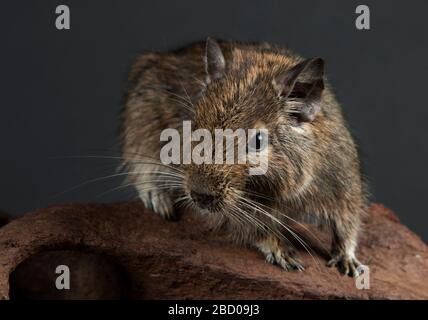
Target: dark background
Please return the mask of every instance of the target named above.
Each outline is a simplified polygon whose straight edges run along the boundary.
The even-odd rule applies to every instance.
[[[327,61],[327,73],[361,146],[366,174],[370,181],[374,200],[392,208],[411,229],[428,239],[427,220],[425,205],[428,155],[426,145],[428,108],[426,104],[428,55],[427,33],[428,29],[428,1],[393,2],[389,1],[184,1],[93,1],[3,1],[0,5],[0,89],[1,96],[0,123],[0,210],[19,215],[53,203],[77,201],[113,201],[133,196],[131,190],[113,190],[122,179],[108,179],[85,184],[67,192],[58,194],[85,181],[115,173],[116,159],[85,158],[85,156],[118,156],[117,137],[122,94],[127,73],[135,55],[143,50],[168,50],[208,36],[241,41],[267,41],[286,45],[307,57],[320,56]],[[358,4],[367,4],[371,10],[371,31],[360,31],[355,28],[355,9]],[[69,5],[71,12],[71,30],[60,31],[55,28],[55,7],[61,4]]]

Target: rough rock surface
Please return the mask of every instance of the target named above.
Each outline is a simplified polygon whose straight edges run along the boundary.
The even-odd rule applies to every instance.
[[[13,221],[0,229],[0,297],[53,298],[63,299],[79,298],[186,299],[358,299],[428,299],[428,250],[426,244],[400,222],[392,212],[381,205],[373,205],[364,223],[364,231],[360,235],[359,259],[370,266],[370,290],[360,290],[356,288],[354,279],[340,275],[337,270],[325,267],[327,256],[322,246],[329,246],[326,236],[318,232],[318,241],[307,233],[306,240],[313,249],[312,257],[303,250],[298,253],[306,266],[305,272],[286,272],[277,267],[265,263],[263,257],[258,252],[230,244],[224,235],[211,232],[205,227],[200,217],[185,212],[179,222],[168,222],[148,211],[138,202],[114,204],[74,204],[48,207]],[[55,265],[64,264],[70,267],[72,289],[66,294],[52,289],[55,284]]]

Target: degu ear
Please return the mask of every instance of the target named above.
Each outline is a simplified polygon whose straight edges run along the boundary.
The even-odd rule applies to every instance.
[[[207,75],[207,82],[209,83],[213,81],[217,80],[223,77],[225,70],[226,66],[225,59],[223,55],[222,51],[217,41],[209,37],[208,36],[206,43],[205,55],[204,60],[205,64],[205,68]]]
[[[312,122],[321,108],[321,99],[324,86],[323,75],[324,77],[324,61],[320,58],[314,58],[303,61],[287,71],[281,74],[273,80],[274,87],[277,91],[279,96],[290,101],[293,101],[293,108],[292,113],[298,116],[299,120],[303,122]]]

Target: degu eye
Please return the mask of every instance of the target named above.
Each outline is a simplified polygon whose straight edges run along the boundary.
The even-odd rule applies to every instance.
[[[268,143],[268,135],[266,130],[259,130],[261,131],[257,131],[257,133],[251,137],[248,143],[248,151],[257,152],[259,152],[263,150],[267,147]]]

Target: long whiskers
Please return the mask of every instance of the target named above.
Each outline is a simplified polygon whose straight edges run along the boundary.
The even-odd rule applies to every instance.
[[[105,159],[125,161],[131,164],[146,164],[157,165],[169,168],[169,169],[183,173],[183,170],[182,170],[170,165],[164,164],[158,160],[152,157],[146,156],[142,156],[137,154],[133,154],[128,152],[124,154],[126,155],[133,156],[133,159],[131,160],[128,158],[117,156],[94,155],[62,156],[50,157],[50,159]],[[150,161],[145,160],[149,159]]]
[[[278,215],[287,219],[295,223],[301,227],[311,235],[316,240],[317,240],[322,247],[325,251],[329,251],[326,247],[318,237],[306,226],[302,223],[295,219],[276,209],[267,206],[257,201],[257,205],[261,207],[265,208],[265,210],[271,210],[278,214]],[[244,194],[253,195],[257,197],[273,200],[273,198],[267,197],[263,197],[263,195],[261,194],[247,191],[243,191],[239,190]]]
[[[312,249],[298,234],[291,229],[291,227],[286,225],[280,220],[259,206],[259,204],[254,201],[251,200],[236,193],[237,198],[240,199],[241,203],[249,209],[256,210],[254,211],[258,212],[267,217],[279,225],[290,233],[302,246],[308,253],[311,257],[318,265],[320,264],[317,258],[311,253]]]

